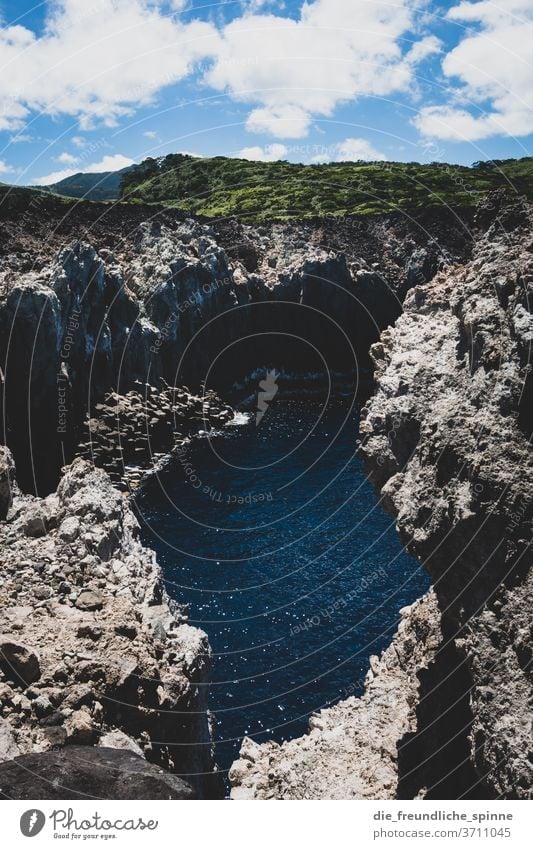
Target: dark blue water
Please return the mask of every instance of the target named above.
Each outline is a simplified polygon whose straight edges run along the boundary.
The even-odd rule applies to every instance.
[[[382,651],[397,626],[399,609],[427,590],[429,580],[416,561],[403,550],[390,518],[380,507],[357,454],[358,426],[353,404],[336,402],[325,408],[312,402],[274,401],[260,423],[225,429],[224,435],[194,440],[173,466],[154,479],[138,499],[145,543],[155,549],[163,566],[170,595],[189,606],[190,622],[207,631],[214,653],[210,704],[216,718],[216,762],[227,771],[245,734],[257,740],[282,740],[305,733],[309,714],[343,697],[360,694],[370,655]]]

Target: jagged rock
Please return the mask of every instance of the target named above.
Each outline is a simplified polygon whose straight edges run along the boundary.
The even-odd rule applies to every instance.
[[[4,761],[8,761],[19,756],[21,754],[16,742],[11,728],[8,722],[4,719],[0,718],[0,762]]]
[[[206,685],[209,676],[210,652],[206,634],[186,624],[179,606],[170,608],[154,553],[143,548],[138,538],[139,525],[122,494],[113,487],[107,475],[80,458],[67,468],[54,497],[45,500],[16,495],[8,522],[0,523],[0,573],[5,601],[0,612],[2,664],[4,695],[11,710],[5,715],[22,755],[76,742],[95,744],[109,732],[120,732],[138,742],[148,760],[190,777],[200,797],[220,793],[210,776],[212,767]],[[44,511],[50,525],[46,537],[28,537],[22,532],[28,519],[38,510]],[[151,626],[155,609],[168,626],[170,636],[153,636]],[[36,573],[41,585],[52,591],[49,598],[37,601],[34,590]],[[80,529],[74,543],[65,537],[64,529],[75,526]],[[155,585],[159,587],[158,605],[153,606]],[[18,671],[15,675],[6,659],[14,661]],[[63,593],[66,578],[73,591]],[[159,686],[167,693],[162,706]]]
[[[144,757],[143,752],[139,745],[129,736],[118,730],[114,730],[108,732],[100,737],[98,744],[101,747],[110,748],[114,748],[122,750],[130,751],[139,756]]]
[[[99,748],[80,746],[68,746],[62,751],[23,755],[10,762],[0,764],[0,799],[116,799],[195,799],[196,795],[192,787],[180,777],[166,773],[134,753],[112,748]]]
[[[161,388],[163,380],[200,386],[221,351],[226,350],[225,373],[235,371],[235,379],[244,379],[243,362],[264,367],[272,358],[291,372],[325,371],[320,357],[310,365],[310,344],[320,349],[330,369],[358,373],[360,392],[368,391],[370,372],[367,347],[400,312],[403,293],[414,282],[426,282],[442,264],[444,255],[450,259],[466,254],[471,236],[452,216],[441,212],[439,218],[418,226],[390,216],[363,223],[357,219],[338,222],[272,224],[262,236],[256,229],[232,222],[219,224],[218,243],[213,228],[198,222],[140,222],[121,233],[119,250],[108,250],[107,236],[94,245],[80,240],[78,229],[68,247],[47,241],[48,264],[38,272],[4,271],[0,288],[0,369],[5,369],[6,441],[13,451],[23,489],[45,493],[56,487],[65,458],[72,459],[81,442],[85,455],[112,473],[118,483],[125,462],[151,463],[150,450],[169,452],[173,430],[195,425],[192,414],[183,421],[159,418],[152,407],[137,419],[123,411],[121,427],[106,418],[108,411],[98,408],[108,392],[125,397],[139,384]],[[146,436],[141,443],[123,436],[129,423],[137,436]],[[96,428],[88,434],[84,425],[86,415]],[[147,393],[141,391],[136,403],[138,413]],[[196,429],[201,425],[202,410],[197,411]],[[60,229],[71,227],[62,220]]]
[[[96,741],[97,731],[90,715],[87,710],[82,709],[72,713],[65,723],[65,728],[68,742],[83,745],[90,745]]]
[[[519,204],[499,211],[509,230],[493,225],[474,247],[471,263],[439,274],[427,287],[415,286],[406,299],[404,314],[372,351],[376,364],[377,388],[361,422],[367,467],[386,507],[394,514],[404,543],[422,561],[432,576],[455,669],[462,672],[454,675],[449,664],[433,674],[431,685],[434,715],[442,714],[450,696],[463,707],[457,733],[434,722],[429,745],[429,715],[420,707],[417,734],[425,765],[412,772],[409,792],[415,796],[422,785],[431,790],[442,779],[443,765],[437,751],[447,751],[447,772],[471,770],[470,784],[487,797],[529,798],[533,790],[529,700],[531,696],[530,665],[533,641],[529,624],[532,602],[530,541],[533,512],[533,464],[529,441],[531,433],[531,287],[533,278],[531,210]]]

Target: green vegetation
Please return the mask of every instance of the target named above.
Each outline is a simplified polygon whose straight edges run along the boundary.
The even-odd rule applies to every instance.
[[[43,190],[0,183],[0,217],[8,217],[11,213],[15,213],[26,210],[31,204],[36,211],[39,207],[39,204],[51,203],[50,193]],[[73,200],[69,198],[53,195],[53,201],[55,205],[66,206],[73,204]]]
[[[97,201],[106,201],[119,199],[121,182],[129,167],[118,171],[94,173],[78,173],[44,188],[43,190],[69,197]]]
[[[121,198],[130,202],[156,203],[176,207],[189,213],[211,217],[237,216],[254,221],[310,217],[329,215],[365,214],[412,210],[443,205],[456,208],[475,206],[482,195],[495,188],[505,187],[511,192],[533,199],[533,158],[477,163],[471,167],[443,164],[346,162],[317,165],[302,165],[285,162],[258,162],[220,157],[200,158],[179,154],[174,154],[158,159],[148,159],[127,171],[122,177]]]

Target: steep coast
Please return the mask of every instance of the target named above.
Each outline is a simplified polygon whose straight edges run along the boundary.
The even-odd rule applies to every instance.
[[[226,422],[231,412],[212,392],[258,368],[281,361],[296,372],[340,368],[357,380],[362,408],[363,455],[383,506],[395,516],[403,542],[431,574],[435,590],[403,613],[397,636],[381,658],[373,658],[364,696],[344,701],[312,718],[310,735],[282,745],[246,743],[231,773],[236,797],[251,798],[525,797],[531,793],[527,705],[531,656],[528,526],[531,520],[531,335],[532,229],[529,209],[495,198],[464,224],[453,212],[428,214],[415,221],[393,217],[250,227],[232,221],[216,227],[162,213],[147,222],[143,208],[121,217],[114,208],[107,229],[100,220],[57,224],[44,242],[28,225],[37,215],[2,223],[4,240],[0,281],[0,342],[4,444],[0,474],[2,611],[2,760],[49,754],[56,747],[122,747],[186,778],[182,793],[217,794],[207,775],[212,768],[207,701],[209,650],[205,634],[187,625],[183,613],[167,601],[153,555],[141,547],[129,504],[97,465],[117,467],[171,449],[174,440]],[[109,454],[118,439],[124,440],[118,458]],[[321,360],[309,358],[319,339]]]
[[[234,798],[416,798],[530,798],[532,792],[530,704],[531,694],[531,536],[533,468],[529,441],[532,429],[531,371],[533,252],[531,208],[506,204],[499,199],[491,209],[480,209],[472,260],[461,267],[441,272],[426,286],[415,286],[406,296],[403,314],[370,350],[376,367],[374,393],[362,412],[363,456],[383,506],[394,515],[403,543],[429,570],[435,589],[424,605],[436,604],[420,630],[420,604],[404,612],[397,635],[379,660],[373,660],[363,697],[342,702],[311,719],[309,735],[287,743],[256,746],[247,740],[231,772]]]

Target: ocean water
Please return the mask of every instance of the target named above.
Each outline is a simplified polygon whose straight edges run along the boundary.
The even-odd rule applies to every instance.
[[[386,647],[399,621],[398,611],[425,592],[430,582],[420,565],[403,550],[391,519],[382,509],[357,457],[358,425],[356,409],[350,401],[338,401],[323,405],[313,402],[272,400],[258,424],[255,419],[225,428],[222,434],[193,439],[170,466],[153,478],[136,499],[144,543],[154,548],[163,567],[168,593],[187,607],[191,623],[207,631],[214,655],[209,702],[215,717],[216,763],[224,774],[235,759],[243,736],[280,742],[306,732],[308,715],[344,697],[361,694],[370,656]]]

